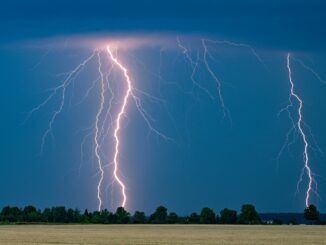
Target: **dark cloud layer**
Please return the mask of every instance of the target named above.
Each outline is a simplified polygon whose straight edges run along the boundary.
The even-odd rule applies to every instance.
[[[20,40],[38,38],[45,38],[53,36],[65,36],[98,32],[156,32],[197,33],[223,37],[249,42],[259,48],[266,48],[294,50],[324,50],[326,41],[326,29],[322,27],[326,20],[325,14],[326,6],[325,1],[260,1],[256,0],[246,1],[212,1],[208,0],[198,1],[127,1],[66,1],[60,0],[50,3],[43,1],[32,0],[34,1],[11,1],[0,6],[0,27],[2,35],[1,43]]]

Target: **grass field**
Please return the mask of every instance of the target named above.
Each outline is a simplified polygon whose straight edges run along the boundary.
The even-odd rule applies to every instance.
[[[10,226],[0,226],[0,244],[23,244],[27,245],[34,244],[133,244],[222,244],[243,245],[247,244],[264,245],[276,244],[274,245],[313,245],[317,244],[326,245],[326,226],[238,226],[216,225],[12,225]]]

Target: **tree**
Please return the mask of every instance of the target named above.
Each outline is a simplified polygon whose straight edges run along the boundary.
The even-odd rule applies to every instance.
[[[64,206],[60,206],[58,207],[54,207],[52,208],[53,222],[56,223],[66,223],[68,221],[67,219],[67,215],[66,208]]]
[[[99,224],[103,223],[101,216],[101,213],[98,211],[94,211],[91,218],[90,222],[93,224]]]
[[[176,224],[178,221],[178,217],[176,213],[174,212],[173,212],[169,213],[169,215],[167,216],[167,220],[169,224]]]
[[[53,214],[50,208],[45,208],[42,213],[41,216],[42,218],[40,219],[44,222],[48,222],[47,223],[53,222]]]
[[[81,221],[82,223],[86,224],[90,223],[91,217],[87,209],[86,208],[83,215],[81,215]]]
[[[28,205],[30,206],[25,206],[23,210],[24,221],[29,222],[36,222],[41,221],[41,215],[34,206]]]
[[[200,215],[200,223],[203,224],[212,224],[216,223],[215,216],[215,214],[213,210],[209,208],[205,207],[207,208],[203,208]]]
[[[68,208],[67,213],[67,222],[70,223],[75,223],[76,222],[74,218],[74,210],[70,208]]]
[[[235,224],[237,221],[237,211],[225,208],[224,209],[220,211],[220,222],[223,224]]]
[[[192,212],[188,218],[188,222],[191,224],[199,224],[200,220],[200,219],[199,215],[195,212],[193,212],[193,214]]]
[[[106,209],[105,209],[101,211],[101,215],[103,224],[112,224],[114,221],[114,217],[113,213],[110,212]]]
[[[254,206],[255,205],[248,204],[244,204],[246,205],[242,205],[241,212],[239,218],[239,223],[242,224],[257,224],[261,223],[260,217],[259,216]]]
[[[78,209],[74,209],[73,214],[73,222],[76,223],[80,223],[81,221],[81,215],[79,210]]]
[[[156,210],[150,217],[150,223],[157,224],[166,224],[167,222],[167,208],[166,208],[163,206],[159,206]]]
[[[1,220],[8,222],[13,222],[22,221],[23,219],[23,214],[22,210],[17,207],[13,207],[7,206],[3,208],[0,214],[1,218]]]
[[[309,206],[305,208],[304,213],[304,215],[305,219],[311,222],[311,224],[318,221],[320,217],[319,214],[319,213],[315,205],[311,204]]]
[[[144,212],[136,211],[133,216],[133,223],[136,224],[145,224],[146,222],[146,217]]]
[[[115,214],[116,222],[118,224],[126,224],[130,222],[130,214],[122,207],[118,207]]]
[[[25,206],[23,210],[24,213],[26,214],[34,212],[38,211],[37,210],[34,206],[30,205],[26,206]]]

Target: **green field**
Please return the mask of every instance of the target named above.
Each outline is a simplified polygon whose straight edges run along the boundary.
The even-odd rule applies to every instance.
[[[307,245],[321,244],[326,245],[326,226],[242,226],[238,225],[234,226],[220,225],[10,225],[8,226],[0,226],[0,244],[100,244],[201,244],[229,244],[236,245],[253,244],[257,245],[261,244],[290,245],[298,245],[302,244]]]

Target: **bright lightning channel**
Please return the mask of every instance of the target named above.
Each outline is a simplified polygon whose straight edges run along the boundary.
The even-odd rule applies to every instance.
[[[107,50],[109,57],[113,64],[119,68],[123,74],[127,87],[124,93],[123,101],[119,111],[115,120],[115,126],[113,134],[115,143],[113,163],[113,173],[114,179],[120,185],[122,198],[121,207],[125,207],[127,202],[126,186],[118,174],[120,165],[119,160],[120,141],[119,134],[121,130],[122,117],[126,114],[126,110],[130,99],[132,99],[134,102],[138,111],[144,120],[150,131],[148,132],[154,132],[158,136],[166,140],[172,140],[172,139],[160,132],[152,126],[151,121],[153,120],[147,111],[143,108],[141,100],[136,94],[136,92],[155,100],[159,100],[158,99],[149,94],[134,87],[131,79],[129,75],[128,70],[114,55],[112,50],[110,46],[107,46]]]
[[[119,161],[118,163],[119,150],[120,142],[119,137],[119,133],[121,126],[121,124],[122,116],[126,113],[126,109],[130,95],[131,95],[132,91],[131,81],[126,68],[119,62],[117,58],[115,58],[109,46],[107,48],[110,58],[114,64],[116,64],[123,73],[124,76],[126,80],[127,86],[127,88],[123,99],[123,103],[119,111],[116,121],[116,126],[114,130],[115,147],[114,160],[113,159],[114,167],[113,174],[115,179],[119,184],[121,188],[122,195],[123,197],[121,205],[123,207],[125,207],[127,201],[127,197],[125,189],[126,189],[125,185],[118,175]]]
[[[104,84],[104,75],[102,71],[102,66],[101,59],[99,51],[97,54],[98,58],[98,69],[100,76],[100,103],[99,108],[96,115],[95,126],[95,133],[94,137],[95,149],[95,153],[98,164],[98,166],[100,173],[100,178],[97,187],[97,197],[99,202],[98,205],[99,212],[102,208],[101,188],[104,176],[103,163],[101,156],[100,149],[100,145],[99,140],[100,136],[99,131],[99,125],[100,117],[102,113],[104,105],[105,99],[104,95],[105,91]]]
[[[291,89],[290,87],[289,104],[281,111],[287,111],[290,116],[292,123],[295,123],[291,130],[297,129],[301,137],[304,144],[303,157],[304,165],[302,173],[306,172],[308,179],[308,185],[306,191],[305,204],[307,208],[309,206],[311,193],[313,190],[312,185],[315,181],[313,178],[313,174],[310,166],[309,149],[309,143],[306,134],[304,130],[304,124],[302,111],[303,107],[303,101],[300,96],[296,93],[295,88],[295,83],[292,76],[291,61],[291,55],[289,52],[287,55],[287,62],[288,78],[290,85]],[[296,100],[299,105],[297,109],[298,118],[295,122],[289,110],[293,106],[292,99]],[[301,176],[298,185],[302,180],[302,174]]]
[[[83,148],[86,143],[86,139],[93,134],[94,154],[97,164],[98,172],[100,176],[97,185],[97,190],[98,210],[103,210],[103,185],[105,172],[105,168],[112,164],[113,166],[113,180],[112,185],[115,181],[120,185],[122,200],[120,206],[125,207],[127,203],[126,185],[119,175],[119,169],[120,165],[119,158],[121,142],[120,136],[123,118],[125,116],[129,101],[132,99],[135,104],[136,108],[145,122],[149,129],[149,133],[153,133],[165,140],[173,140],[157,130],[152,124],[154,120],[148,112],[144,109],[142,100],[137,94],[144,96],[155,101],[161,101],[161,100],[133,86],[132,82],[127,69],[118,59],[113,53],[109,45],[106,49],[111,66],[109,70],[104,72],[105,69],[102,58],[103,54],[101,50],[96,50],[87,58],[79,64],[71,71],[67,74],[65,79],[56,87],[52,89],[50,95],[40,104],[29,112],[25,121],[27,121],[31,116],[49,103],[54,97],[59,96],[59,104],[56,108],[51,117],[47,128],[42,137],[41,152],[42,154],[47,137],[52,134],[53,126],[59,114],[61,114],[66,103],[66,97],[68,88],[75,89],[71,85],[91,60],[97,56],[97,62],[99,77],[91,82],[90,86],[81,100],[76,105],[81,104],[89,95],[92,89],[94,89],[96,84],[99,84],[99,105],[96,112],[95,121],[91,128],[88,129],[94,128],[94,133],[90,132],[83,138],[81,146],[81,163],[83,160],[84,153]],[[110,75],[115,66],[122,73],[127,86],[124,95],[121,107],[119,109],[117,116],[113,117],[111,110],[114,104],[115,94],[113,88],[110,83]],[[115,143],[113,162],[107,161],[102,152],[103,151],[105,139],[109,138],[111,128],[113,131],[114,145]],[[109,92],[110,99],[106,102],[106,92]]]

